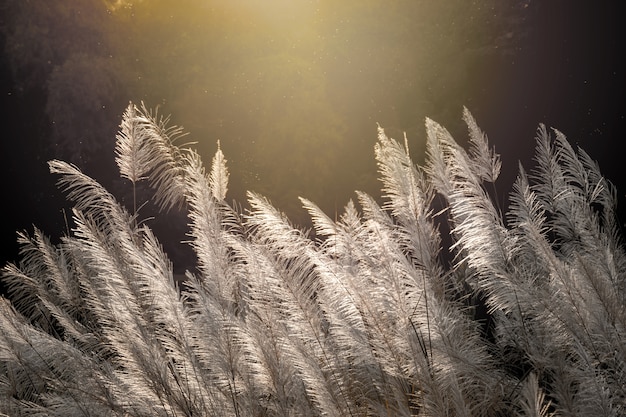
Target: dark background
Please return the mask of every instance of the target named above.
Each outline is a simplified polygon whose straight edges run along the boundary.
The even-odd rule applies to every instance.
[[[414,0],[304,1],[269,0],[101,1],[0,0],[0,91],[2,126],[0,157],[2,183],[1,264],[18,259],[15,230],[32,231],[35,225],[56,240],[72,226],[68,207],[45,163],[54,157],[70,161],[101,182],[125,203],[130,189],[117,175],[113,150],[121,115],[130,100],[171,115],[172,123],[183,126],[208,165],[220,139],[231,173],[230,198],[245,204],[246,189],[265,195],[298,225],[309,225],[296,197],[303,196],[319,204],[331,217],[341,210],[356,189],[380,196],[373,153],[377,122],[398,140],[406,131],[415,163],[424,161],[424,118],[428,116],[448,128],[461,144],[467,132],[461,121],[462,106],[466,105],[503,159],[503,172],[498,184],[499,198],[503,204],[517,172],[518,160],[531,169],[535,133],[539,122],[557,128],[597,160],[604,175],[617,186],[623,224],[626,186],[623,173],[624,101],[624,25],[619,2],[455,0],[440,2]],[[173,212],[150,220],[179,269],[194,261],[184,244],[185,215]],[[149,205],[142,209],[144,218],[154,215]]]

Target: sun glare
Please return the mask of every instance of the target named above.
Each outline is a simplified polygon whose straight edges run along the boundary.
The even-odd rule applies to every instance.
[[[281,0],[236,0],[232,1],[223,1],[223,7],[228,9],[232,13],[236,13],[246,17],[253,21],[263,21],[269,24],[282,25],[296,24],[302,19],[314,11],[314,7],[317,2],[312,1],[296,0],[297,1]]]
[[[130,7],[133,4],[141,1],[143,0],[104,0],[104,2],[107,8],[112,12],[118,11],[118,10]]]

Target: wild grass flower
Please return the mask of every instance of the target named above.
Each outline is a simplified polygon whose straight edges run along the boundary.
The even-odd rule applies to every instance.
[[[229,174],[220,144],[207,174],[198,153],[174,142],[184,133],[165,118],[131,103],[125,111],[117,138],[116,159],[123,179],[151,184],[157,204],[164,210],[177,206],[187,210],[189,221],[188,241],[198,258],[182,286],[175,283],[172,264],[152,230],[140,220],[136,200],[130,212],[96,181],[66,162],[50,161],[50,169],[73,204],[73,230],[55,246],[40,230],[19,234],[22,260],[1,270],[8,295],[0,300],[0,409],[1,415],[118,416],[381,416],[620,416],[626,412],[626,259],[615,213],[615,191],[585,151],[572,149],[562,132],[538,128],[535,166],[528,172],[521,165],[505,213],[492,200],[491,191],[502,164],[467,108],[462,112],[469,131],[469,150],[462,148],[442,126],[427,118],[428,149],[425,166],[413,165],[405,137],[403,145],[379,130],[375,154],[382,182],[383,204],[361,191],[335,221],[304,197],[301,201],[311,217],[316,238],[293,224],[263,196],[250,192],[246,212],[226,202]],[[439,233],[443,221],[450,227],[449,240]],[[434,211],[434,198],[445,200],[445,209]]]

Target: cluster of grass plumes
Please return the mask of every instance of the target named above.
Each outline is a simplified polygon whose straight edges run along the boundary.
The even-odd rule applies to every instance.
[[[626,414],[626,259],[617,231],[614,191],[585,152],[573,150],[561,133],[538,129],[535,167],[527,174],[521,167],[504,216],[492,203],[488,191],[500,172],[500,162],[467,110],[463,111],[470,135],[469,150],[458,145],[444,128],[427,119],[428,151],[425,167],[414,165],[405,145],[387,137],[379,128],[376,150],[385,201],[382,206],[366,193],[357,193],[358,204],[350,202],[336,222],[311,202],[301,200],[313,222],[315,238],[293,225],[263,197],[249,192],[249,210],[241,211],[225,202],[229,176],[220,147],[207,174],[196,151],[173,144],[181,129],[167,127],[167,120],[131,104],[125,113],[117,140],[117,160],[121,175],[132,182],[149,181],[163,210],[176,205],[189,211],[189,242],[197,256],[197,264],[179,289],[173,278],[172,265],[150,228],[94,180],[72,165],[53,160],[49,166],[74,204],[72,233],[55,246],[37,229],[32,236],[21,234],[22,262],[2,269],[9,296],[0,302],[0,415],[112,416],[512,416],[617,416]],[[449,224],[451,246],[444,251],[438,225]],[[434,199],[445,201],[444,210],[434,210]]]

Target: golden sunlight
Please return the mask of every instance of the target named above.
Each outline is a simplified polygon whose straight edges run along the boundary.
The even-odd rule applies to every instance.
[[[127,8],[132,6],[135,3],[137,3],[144,0],[103,0],[103,1],[109,11],[110,10],[111,12],[115,12],[121,9]]]

